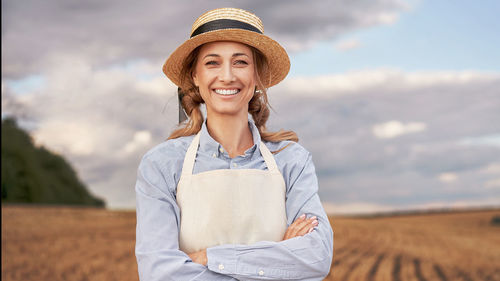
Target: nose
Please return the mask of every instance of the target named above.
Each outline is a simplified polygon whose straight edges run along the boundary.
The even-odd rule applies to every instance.
[[[227,83],[234,81],[235,81],[235,77],[233,72],[232,65],[230,64],[224,64],[221,68],[219,74],[219,81]]]

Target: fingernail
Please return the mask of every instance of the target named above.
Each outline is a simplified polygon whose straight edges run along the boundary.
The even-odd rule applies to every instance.
[[[312,232],[314,228],[309,228],[311,229],[307,232],[310,233]]]
[[[317,218],[318,217],[314,216],[309,219],[312,220],[313,220]]]
[[[316,220],[312,222],[313,225],[317,225],[318,223],[318,221]]]
[[[306,215],[304,214],[303,214],[298,218],[303,219],[304,219]]]

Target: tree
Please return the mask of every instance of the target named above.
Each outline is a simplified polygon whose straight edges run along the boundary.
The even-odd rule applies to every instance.
[[[2,119],[1,132],[1,202],[18,203],[55,204],[74,205],[87,205],[103,207],[105,204],[103,200],[90,194],[86,187],[78,178],[75,172],[68,162],[61,156],[54,153],[43,147],[35,147],[30,135],[18,127],[15,119],[9,118]]]

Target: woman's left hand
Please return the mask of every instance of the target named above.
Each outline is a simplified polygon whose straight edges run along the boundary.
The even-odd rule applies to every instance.
[[[192,259],[193,262],[201,264],[205,266],[207,265],[207,258],[206,249],[204,249],[197,252],[191,253],[187,255]]]

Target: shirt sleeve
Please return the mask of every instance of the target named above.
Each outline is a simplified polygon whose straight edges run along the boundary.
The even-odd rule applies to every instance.
[[[178,240],[180,212],[173,194],[166,189],[167,182],[158,168],[158,164],[145,157],[139,166],[137,180],[135,188],[136,192],[137,225],[136,230],[136,244],[135,251],[138,265],[139,277],[141,281],[163,281],[172,280],[176,281],[191,280],[201,281],[222,280],[236,280],[232,277],[211,271],[207,267],[192,261],[187,254],[179,250]]]
[[[207,249],[208,266],[210,270],[234,277],[240,280],[322,280],[329,273],[333,254],[333,233],[327,216],[321,204],[318,194],[318,181],[309,151],[302,159],[302,165],[295,168],[290,173],[289,183],[291,187],[287,187],[286,209],[289,226],[299,215],[317,216],[319,224],[312,232],[302,236],[278,242],[264,241],[258,242],[251,245],[221,245]]]

